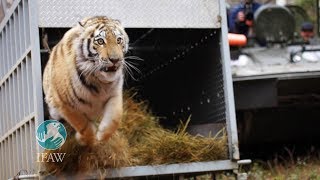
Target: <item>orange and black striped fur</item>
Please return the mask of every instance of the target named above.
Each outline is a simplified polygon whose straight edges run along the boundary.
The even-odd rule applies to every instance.
[[[122,105],[122,99],[124,56],[128,49],[128,43],[129,39],[125,31],[120,22],[103,16],[83,19],[79,24],[68,31],[60,42],[53,48],[47,65],[44,71],[43,86],[46,102],[48,105],[51,118],[56,119],[64,118],[76,131],[76,137],[80,144],[87,145],[92,145],[100,141],[107,141],[116,130],[121,120],[123,108]],[[96,127],[94,123],[97,119],[101,119],[100,124]]]

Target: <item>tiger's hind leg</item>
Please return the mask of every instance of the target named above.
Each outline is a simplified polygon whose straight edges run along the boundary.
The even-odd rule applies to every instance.
[[[96,130],[96,128],[93,123],[90,122],[85,116],[78,112],[68,109],[68,110],[62,110],[64,118],[76,131],[76,138],[80,145],[94,145],[96,142],[95,136]]]

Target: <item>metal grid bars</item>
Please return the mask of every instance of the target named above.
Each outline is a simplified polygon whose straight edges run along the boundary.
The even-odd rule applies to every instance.
[[[4,6],[5,17],[0,25],[0,179],[7,179],[14,176],[21,171],[25,171],[29,173],[34,173],[35,169],[35,156],[39,149],[36,144],[35,131],[36,127],[41,118],[42,102],[38,100],[42,98],[41,83],[41,72],[36,69],[40,69],[40,63],[39,50],[38,27],[34,26],[37,20],[35,11],[36,1],[24,0],[15,0],[10,7]],[[2,5],[6,5],[6,1],[2,1]]]
[[[21,122],[21,126],[20,126],[7,136],[3,139],[1,139],[0,146],[0,154],[1,158],[0,165],[0,171],[1,179],[7,179],[16,175],[21,172],[28,173],[35,173],[35,159],[36,149],[34,145],[36,140],[35,138],[35,122],[34,118],[28,119],[26,117],[26,120]]]
[[[28,1],[26,0],[22,0],[17,6],[13,12],[11,16],[6,16],[0,27],[1,32],[0,37],[0,53],[1,61],[0,59],[1,64],[0,69],[0,79],[2,79],[11,71],[13,67],[17,65],[17,59],[29,52],[25,52],[30,50],[30,29],[29,14]]]
[[[10,130],[16,129],[17,124],[23,120],[25,121],[30,120],[30,116],[34,113],[33,98],[33,94],[32,70],[30,54],[29,54],[21,60],[17,65],[11,73],[10,71],[8,76],[1,81],[0,92],[0,120],[1,118],[0,125],[0,136],[3,137],[8,135],[8,133],[11,133]],[[4,139],[1,137],[0,141]],[[29,117],[29,119],[25,118]]]

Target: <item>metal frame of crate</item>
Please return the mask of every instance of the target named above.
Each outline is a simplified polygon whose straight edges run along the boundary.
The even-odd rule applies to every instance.
[[[38,124],[43,121],[43,104],[41,78],[40,51],[39,43],[37,6],[36,1],[26,0],[16,0],[11,4],[4,0],[0,1],[5,16],[0,25],[0,118],[0,178],[5,179],[14,176],[21,170],[26,170],[30,173],[36,173],[35,154],[40,151],[35,138],[35,129]]]
[[[35,129],[43,120],[43,103],[41,73],[39,33],[39,27],[70,27],[83,16],[105,13],[109,16],[121,19],[125,22],[125,26],[139,28],[147,27],[164,28],[209,28],[221,30],[220,40],[220,47],[223,77],[225,108],[229,153],[229,159],[209,162],[201,162],[165,165],[128,167],[111,170],[112,177],[127,177],[206,172],[225,170],[236,170],[239,166],[238,162],[239,156],[237,131],[235,113],[232,80],[229,59],[229,48],[227,40],[227,24],[225,0],[213,0],[198,1],[190,0],[176,1],[166,0],[162,1],[142,0],[128,1],[126,6],[120,6],[119,2],[124,3],[124,1],[110,0],[112,1],[96,0],[90,1],[84,0],[74,1],[54,0],[50,1],[44,0],[14,0],[9,8],[6,0],[0,0],[5,16],[0,23],[0,179],[11,178],[24,169],[30,174],[38,174],[35,161],[36,153],[42,149],[36,144]],[[38,177],[36,175],[25,175],[18,178]],[[120,7],[126,10],[119,12],[114,9]],[[202,12],[198,14],[194,13],[186,14],[186,12],[196,12],[192,10]],[[138,7],[150,7],[142,10]]]

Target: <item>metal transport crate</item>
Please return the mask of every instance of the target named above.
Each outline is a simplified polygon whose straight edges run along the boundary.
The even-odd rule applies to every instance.
[[[39,28],[45,28],[49,33],[57,35],[54,40],[59,40],[58,31],[64,31],[72,26],[83,17],[103,14],[121,20],[124,24],[131,40],[130,53],[146,60],[138,65],[142,73],[138,76],[136,81],[128,81],[126,87],[137,87],[139,97],[149,100],[151,108],[156,115],[167,117],[174,121],[162,120],[161,125],[170,128],[174,127],[178,122],[192,114],[191,126],[205,126],[209,124],[222,124],[226,127],[228,138],[229,158],[217,161],[151,166],[144,166],[128,167],[112,170],[111,177],[129,177],[208,172],[238,169],[239,152],[231,74],[229,63],[229,49],[227,41],[227,24],[224,0],[214,0],[196,1],[192,0],[174,1],[166,0],[162,1],[146,0],[123,1],[87,0],[70,1],[58,0],[49,1],[45,0],[15,0],[10,3],[6,0],[2,0],[0,6],[0,153],[0,179],[7,179],[15,176],[22,170],[26,170],[29,175],[19,177],[24,178],[36,177],[38,172],[36,161],[36,153],[44,150],[36,144],[35,129],[44,119],[42,88],[41,76],[42,72],[41,62],[45,63],[47,56],[44,52],[40,56],[40,37]],[[1,12],[5,14],[1,20]],[[53,46],[57,41],[51,41]],[[164,96],[170,101],[165,101]]]

